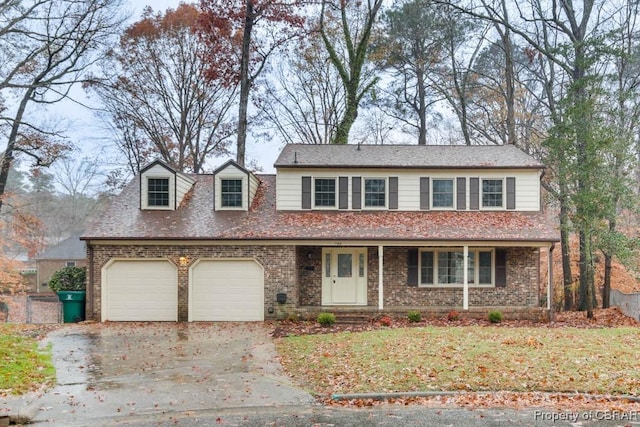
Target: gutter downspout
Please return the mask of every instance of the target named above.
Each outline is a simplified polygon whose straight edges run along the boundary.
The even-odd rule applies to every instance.
[[[378,249],[378,268],[379,272],[378,279],[378,308],[381,312],[384,308],[384,304],[383,273],[383,246],[379,244]]]
[[[88,292],[87,305],[89,305],[88,310],[86,310],[90,315],[90,320],[95,320],[95,312],[94,289],[94,253],[92,245],[87,242],[88,262],[89,263],[87,285]]]
[[[468,265],[469,249],[468,245],[464,245],[463,248],[463,309],[468,311],[469,307],[469,294],[468,273]]]

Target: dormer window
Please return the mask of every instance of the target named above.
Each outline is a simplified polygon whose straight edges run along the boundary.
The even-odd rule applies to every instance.
[[[153,207],[169,207],[169,178],[148,178],[147,184],[148,192],[148,206]]]
[[[221,179],[221,207],[235,207],[239,208],[242,207],[242,202],[243,198],[242,193],[242,179]]]

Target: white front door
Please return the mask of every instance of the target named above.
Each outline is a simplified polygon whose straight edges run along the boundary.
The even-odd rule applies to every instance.
[[[367,305],[367,265],[366,248],[323,248],[323,275],[322,298],[322,305]]]

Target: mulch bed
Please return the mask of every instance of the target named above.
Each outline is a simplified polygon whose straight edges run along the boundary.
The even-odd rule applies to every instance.
[[[394,328],[436,326],[440,327],[461,326],[485,326],[559,328],[565,327],[588,328],[621,327],[640,327],[640,322],[623,314],[618,307],[594,310],[594,319],[587,319],[586,312],[567,312],[557,313],[554,322],[537,322],[525,320],[504,320],[499,323],[492,323],[484,319],[469,319],[449,320],[445,317],[435,318],[424,318],[419,322],[411,322],[405,318],[391,318],[384,316],[365,323],[357,324],[341,324],[337,323],[328,327],[319,325],[316,321],[285,321],[275,322],[272,336],[276,338],[291,336],[348,332],[358,332]]]

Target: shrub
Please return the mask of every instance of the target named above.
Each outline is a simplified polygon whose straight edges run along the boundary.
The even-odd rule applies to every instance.
[[[286,318],[287,321],[292,323],[296,323],[300,321],[300,317],[299,314],[295,313],[289,313]]]
[[[419,311],[413,310],[408,312],[407,316],[410,322],[420,322],[422,319],[421,313]]]
[[[50,279],[48,286],[53,292],[64,291],[86,291],[86,267],[63,267],[63,268],[55,272]]]
[[[490,311],[488,314],[488,318],[491,323],[499,323],[503,320],[503,316],[502,312],[498,310],[493,310],[495,311]]]
[[[381,325],[386,326],[391,326],[393,322],[393,320],[391,317],[384,315],[386,316],[382,316],[378,321]]]
[[[456,321],[460,319],[460,315],[458,311],[452,310],[447,315],[447,320],[450,321]]]
[[[334,314],[332,313],[327,312],[323,312],[317,315],[317,322],[321,325],[326,327],[331,326],[335,324],[336,318]]]

